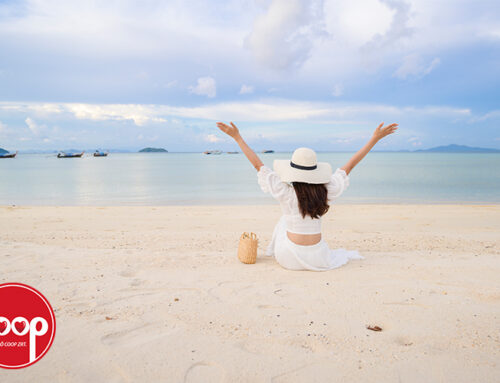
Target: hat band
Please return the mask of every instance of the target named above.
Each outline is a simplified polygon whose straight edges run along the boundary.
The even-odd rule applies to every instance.
[[[296,168],[302,170],[315,170],[317,167],[317,165],[309,166],[304,166],[296,164],[291,161],[290,162],[290,166],[294,168]]]

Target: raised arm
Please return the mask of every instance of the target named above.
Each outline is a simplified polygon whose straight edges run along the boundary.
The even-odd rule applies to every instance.
[[[233,122],[230,122],[230,126],[221,122],[218,122],[217,125],[219,129],[233,138],[239,146],[245,155],[255,168],[258,172],[260,170],[261,166],[264,166],[262,162],[255,152],[251,149],[241,136],[238,129]]]
[[[345,171],[348,175],[354,167],[366,156],[379,140],[388,135],[393,133],[397,130],[398,124],[394,123],[384,127],[382,122],[376,129],[373,134],[369,141],[340,169],[346,170]]]

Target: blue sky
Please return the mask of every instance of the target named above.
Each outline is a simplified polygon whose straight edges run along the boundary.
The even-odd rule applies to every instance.
[[[149,146],[164,147],[171,151],[230,150],[236,146],[214,127],[216,121],[234,121],[252,146],[258,149],[292,150],[299,146],[310,146],[317,150],[354,150],[361,146],[379,122],[399,122],[399,132],[379,144],[379,150],[417,149],[452,143],[500,148],[500,1],[424,0],[296,0],[180,1],[111,1],[107,2],[57,1],[0,1],[0,146],[12,150],[82,148],[112,148],[133,149]]]

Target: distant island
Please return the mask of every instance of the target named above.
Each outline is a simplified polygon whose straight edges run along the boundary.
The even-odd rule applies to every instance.
[[[9,153],[8,151],[2,148],[0,148],[0,155],[6,154]]]
[[[143,149],[142,149],[138,152],[143,153],[166,153],[169,152],[165,149],[161,148],[154,148],[148,147]]]
[[[452,145],[434,147],[429,149],[423,149],[414,151],[417,152],[433,152],[454,153],[500,153],[499,149],[471,147],[463,145],[450,144]]]

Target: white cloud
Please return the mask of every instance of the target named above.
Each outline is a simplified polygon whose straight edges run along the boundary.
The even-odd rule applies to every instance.
[[[210,98],[214,98],[216,95],[216,82],[214,78],[210,77],[200,77],[197,81],[197,85],[195,86],[190,86],[189,88],[190,92],[199,95],[204,95]]]
[[[59,104],[67,111],[71,113],[78,119],[97,120],[95,121],[116,120],[120,121],[127,120],[132,120],[137,126],[142,126],[148,123],[165,123],[166,119],[157,116],[152,113],[150,105],[100,104],[66,103],[68,104]]]
[[[328,77],[321,90],[322,94],[331,93],[332,83],[344,81],[347,85],[349,76],[360,76],[392,67],[396,61],[401,67],[397,76],[411,79],[415,70],[399,60],[413,52],[425,58],[420,73],[434,69],[427,60],[440,56],[444,62],[444,54],[479,41],[498,41],[499,26],[493,12],[487,12],[494,2],[480,1],[474,2],[398,0],[262,0],[258,2],[243,0],[229,0],[219,3],[196,1],[148,2],[89,2],[46,0],[26,0],[21,7],[14,2],[0,3],[0,37],[4,54],[30,60],[37,51],[46,52],[38,77],[39,87],[54,85],[47,93],[47,99],[89,99],[105,87],[99,100],[132,99],[143,96],[148,82],[157,82],[159,88],[173,89],[168,93],[184,91],[188,85],[198,88],[191,76],[195,73],[223,74],[228,88],[238,89],[243,79],[257,86],[258,92],[277,87],[283,92],[318,89],[321,80]],[[8,63],[2,63],[2,70],[14,76],[29,77],[29,68],[14,68]],[[27,99],[35,99],[28,85],[24,86],[22,81],[13,81],[21,87],[11,94],[19,94]],[[59,69],[62,61],[67,69],[78,61],[79,73],[51,73],[48,68]],[[82,87],[63,90],[61,84],[49,84],[49,80],[68,81]],[[284,87],[286,73],[278,73],[289,68],[297,68],[292,81]],[[265,71],[254,66],[255,61],[279,71]],[[105,76],[106,68],[119,65],[119,69]],[[132,82],[145,88],[116,86]],[[135,75],[141,71],[139,77],[150,78],[141,82]],[[104,77],[107,81],[94,81]],[[378,65],[370,65],[378,59]],[[84,88],[90,92],[82,94]]]
[[[486,37],[490,37],[495,40],[500,40],[500,26],[497,26],[496,29],[492,29],[488,30],[485,31],[484,34]],[[1,75],[1,70],[0,73]]]
[[[333,88],[332,94],[334,97],[338,97],[342,96],[344,92],[344,88],[342,84],[336,84]]]
[[[40,125],[35,122],[32,118],[28,117],[24,120],[27,125],[30,131],[36,136],[42,135],[46,130],[47,127],[44,125]]]
[[[393,118],[400,118],[406,116],[436,116],[450,118],[468,118],[472,115],[468,108],[455,108],[446,106],[406,107],[399,107],[391,105],[362,103],[318,102],[299,101],[283,99],[263,99],[258,101],[236,102],[223,102],[190,107],[182,107],[158,104],[97,104],[53,103],[58,116],[67,114],[81,120],[105,121],[109,120],[124,121],[132,121],[139,126],[157,122],[165,123],[169,119],[173,117],[192,119],[254,121],[293,121],[327,119],[357,120],[369,117],[370,119],[382,117]],[[37,103],[30,103],[0,102],[0,111],[5,110],[11,111],[14,109],[21,113],[31,113]],[[25,122],[33,132],[39,132],[47,127],[36,124],[34,120],[28,117]]]
[[[413,147],[417,147],[422,145],[420,138],[413,136],[415,137],[411,137],[406,141],[409,142]]]
[[[500,117],[500,110],[493,110],[479,117],[472,120],[472,122],[489,120],[492,119],[499,119]]]
[[[390,27],[394,12],[390,7],[378,0],[335,1],[331,0],[325,2],[325,11],[326,27],[329,33],[337,39],[348,43],[360,46],[368,42],[376,35],[384,35]]]
[[[314,39],[325,34],[322,22],[323,14],[323,1],[291,0],[271,0],[266,12],[256,17],[252,31],[245,41],[245,45],[250,49],[259,63],[267,67],[280,70],[299,66],[308,59],[314,43]]]
[[[18,50],[2,53],[14,56],[21,52],[29,59],[29,52],[43,51],[56,63],[62,55],[65,59],[95,58],[92,62],[94,67],[82,67],[77,78],[99,68],[98,57],[116,60],[125,66],[125,59],[140,59],[141,67],[134,66],[134,71],[123,70],[122,81],[141,68],[152,78],[158,79],[154,69],[161,67],[166,77],[157,80],[163,85],[175,76],[185,88],[190,73],[197,73],[208,62],[213,68],[213,73],[223,73],[238,85],[241,78],[252,80],[255,70],[248,59],[251,54],[266,67],[277,69],[305,66],[315,59],[316,64],[308,73],[317,80],[332,72],[358,74],[361,62],[379,59],[382,67],[392,65],[394,57],[401,57],[415,51],[425,57],[434,57],[447,48],[482,40],[497,41],[500,34],[498,19],[494,17],[494,2],[480,0],[473,2],[444,0],[440,1],[397,0],[266,0],[256,3],[252,1],[230,0],[220,3],[197,1],[145,2],[93,2],[45,0],[26,0],[21,7],[15,2],[0,3],[0,41],[7,41]],[[270,82],[262,85],[262,90],[277,85]],[[12,73],[13,68],[1,64],[6,73]],[[365,45],[365,57],[361,57],[358,49]],[[232,52],[223,57],[222,52]]]
[[[32,41],[53,52],[59,49],[64,52],[71,48],[72,53],[86,54],[91,53],[109,57],[138,57],[147,58],[167,53],[171,54],[192,51],[194,55],[199,55],[201,50],[197,48],[209,45],[214,48],[218,45],[228,46],[240,42],[244,35],[237,26],[241,19],[234,23],[228,22],[221,23],[217,19],[224,11],[223,7],[212,7],[202,2],[157,2],[151,1],[143,3],[125,1],[117,3],[68,1],[48,0],[43,1],[33,0],[25,0],[22,6],[15,4],[0,4],[2,19],[0,26],[0,35],[13,36]],[[231,1],[232,6],[238,5],[238,1]],[[252,14],[254,7],[246,7]]]
[[[10,103],[0,102],[0,109],[7,111],[14,111],[12,112],[21,111],[26,111],[35,112],[38,116],[48,115],[52,115],[62,113],[62,109],[60,109],[59,105],[55,103],[32,103],[28,102],[24,103],[21,102],[17,103]]]
[[[406,79],[410,77],[417,78],[421,78],[429,74],[433,70],[440,64],[440,58],[434,58],[429,64],[424,64],[422,58],[417,54],[412,54],[404,57],[401,66],[394,72],[393,76],[402,79]]]
[[[366,49],[377,49],[390,45],[394,42],[407,37],[413,34],[414,30],[409,24],[411,16],[412,5],[406,1],[390,0],[380,0],[380,2],[390,8],[393,12],[393,16],[389,27],[385,33],[377,33],[365,46]]]
[[[240,89],[239,94],[250,94],[254,92],[254,86],[248,85],[243,84]]]
[[[214,134],[209,134],[204,137],[206,142],[215,143],[223,141],[224,140],[218,137]]]

